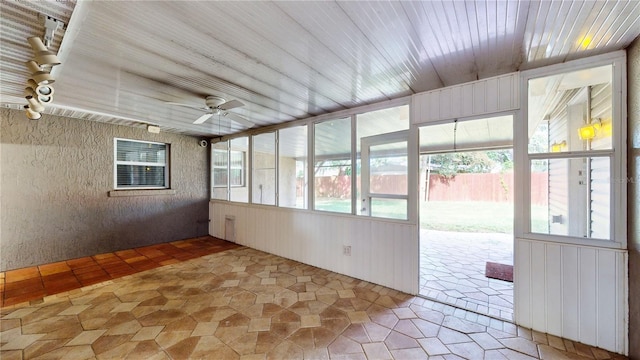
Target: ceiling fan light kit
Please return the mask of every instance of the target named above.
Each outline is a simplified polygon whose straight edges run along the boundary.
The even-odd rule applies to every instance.
[[[47,48],[51,43],[56,30],[64,25],[63,23],[51,17],[47,16],[45,20],[45,26],[44,43],[40,37],[34,36],[28,38],[27,40],[34,53],[34,58],[26,62],[26,66],[31,74],[31,78],[27,80],[27,85],[24,91],[24,96],[28,104],[24,106],[27,118],[33,120],[37,120],[41,118],[41,114],[45,109],[44,104],[50,104],[53,100],[54,89],[51,85],[56,81],[50,72],[53,66],[60,65],[61,63],[56,54]]]

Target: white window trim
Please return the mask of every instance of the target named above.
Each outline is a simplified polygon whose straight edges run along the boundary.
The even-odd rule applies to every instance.
[[[213,187],[216,188],[220,188],[220,189],[229,187],[234,188],[240,188],[246,186],[246,152],[241,150],[221,149],[213,149],[213,155],[217,152],[226,153],[227,155],[227,162],[226,166],[217,166],[212,163],[212,168],[215,173],[215,169],[223,169],[227,170],[227,184],[221,185],[217,185],[214,183]],[[241,169],[241,184],[231,184],[231,169]],[[242,157],[241,164],[239,167],[231,165],[231,153],[240,153]]]
[[[229,186],[232,187],[246,187],[246,152],[239,150],[231,150],[230,148],[228,155],[228,164]],[[241,183],[239,184],[232,184],[230,180],[231,180],[231,169],[241,169],[241,179],[240,177]],[[238,167],[232,165],[231,157],[232,153],[239,153],[241,156],[241,165]]]
[[[627,99],[626,80],[626,54],[623,50],[611,53],[521,72],[521,108],[520,121],[514,124],[514,139],[517,162],[516,170],[519,174],[520,192],[519,211],[523,215],[516,223],[515,236],[528,239],[588,246],[627,249],[627,234],[626,223],[627,219],[626,148],[627,125],[626,108]],[[605,65],[613,65],[612,84],[613,97],[612,102],[612,115],[614,123],[612,139],[612,149],[603,151],[611,156],[610,183],[611,202],[610,207],[610,240],[583,238],[579,237],[536,233],[531,232],[530,226],[530,169],[529,160],[543,156],[548,158],[547,154],[528,154],[528,81],[532,79],[568,72],[597,67]],[[585,156],[607,156],[597,151],[587,151]],[[572,157],[567,153],[560,153],[559,157]]]
[[[166,143],[120,138],[114,138],[113,154],[114,158],[113,165],[114,163],[113,172],[114,190],[126,191],[131,190],[147,190],[170,189],[170,144]],[[118,165],[134,165],[143,166],[164,167],[165,185],[163,186],[134,186],[118,187],[118,173],[117,169]],[[134,142],[148,144],[165,145],[166,154],[164,166],[157,163],[127,161],[117,161],[118,140],[123,141]]]

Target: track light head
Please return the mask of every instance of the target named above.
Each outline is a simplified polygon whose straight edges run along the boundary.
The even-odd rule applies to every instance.
[[[29,103],[28,106],[32,111],[40,113],[44,111],[44,107],[37,99],[30,95],[28,95],[25,97],[28,103]]]
[[[48,50],[42,41],[38,36],[28,38],[28,41],[32,48],[34,52],[35,56],[35,61],[41,66],[46,65],[53,66],[61,64],[56,54]]]
[[[27,87],[34,89],[34,91],[37,96],[40,100],[42,103],[43,101],[39,98],[44,97],[50,97],[52,96],[54,92],[54,88],[50,85],[46,84],[42,85],[38,85],[33,79],[28,79],[27,83]]]
[[[26,62],[27,67],[32,73],[32,79],[39,85],[43,85],[52,84],[55,80],[48,71],[43,71],[39,65],[35,61],[31,60]]]
[[[31,97],[36,99],[39,103],[43,104],[47,104],[52,102],[53,100],[52,92],[48,95],[44,95],[39,93],[31,87],[26,87],[24,91],[24,94],[25,98]]]
[[[42,117],[41,113],[33,111],[34,110],[30,109],[28,105],[25,105],[24,107],[26,114],[27,118],[31,120],[38,120]]]

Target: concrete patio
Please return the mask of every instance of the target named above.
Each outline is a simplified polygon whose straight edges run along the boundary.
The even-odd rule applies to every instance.
[[[464,309],[509,321],[513,321],[513,283],[485,277],[485,267],[487,261],[505,264],[513,264],[513,238],[512,234],[450,232],[420,229],[420,295]]]

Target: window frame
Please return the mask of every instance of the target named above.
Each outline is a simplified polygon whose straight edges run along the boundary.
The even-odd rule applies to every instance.
[[[610,248],[618,248],[625,249],[627,245],[626,220],[626,196],[627,192],[626,179],[626,150],[625,146],[626,136],[626,58],[624,51],[616,52],[568,62],[537,69],[528,70],[521,73],[521,118],[525,120],[520,122],[514,130],[518,140],[514,139],[520,164],[515,167],[520,175],[520,179],[517,183],[523,184],[520,194],[520,210],[523,215],[516,224],[516,237],[559,243]],[[527,128],[529,120],[528,110],[529,80],[598,67],[606,65],[612,65],[612,119],[613,129],[611,149],[555,152],[529,153],[528,147],[529,143]],[[545,159],[586,158],[610,158],[610,186],[609,194],[611,201],[609,206],[610,228],[609,239],[587,238],[568,235],[547,234],[531,231],[531,161]]]
[[[114,170],[113,174],[114,186],[114,190],[147,190],[170,189],[171,187],[170,172],[170,158],[171,144],[167,143],[132,139],[114,137],[113,158]],[[164,167],[164,186],[118,186],[118,165],[130,165],[143,166]],[[163,145],[165,148],[165,162],[161,166],[160,163],[125,161],[118,160],[118,141],[122,141],[129,142],[146,144]]]
[[[217,149],[213,148],[212,151],[212,158],[216,152],[225,153],[227,154],[227,162],[226,166],[217,166],[212,162],[212,170],[214,174],[216,169],[223,169],[227,171],[227,184],[219,185],[213,184],[213,188],[221,188],[234,187],[238,188],[246,186],[245,178],[246,166],[246,151],[236,150],[231,150]],[[240,178],[241,184],[232,184],[231,181],[233,177],[231,175],[231,169],[240,169]],[[241,163],[240,167],[232,166],[231,161],[231,157],[232,153],[239,153],[241,157]]]

